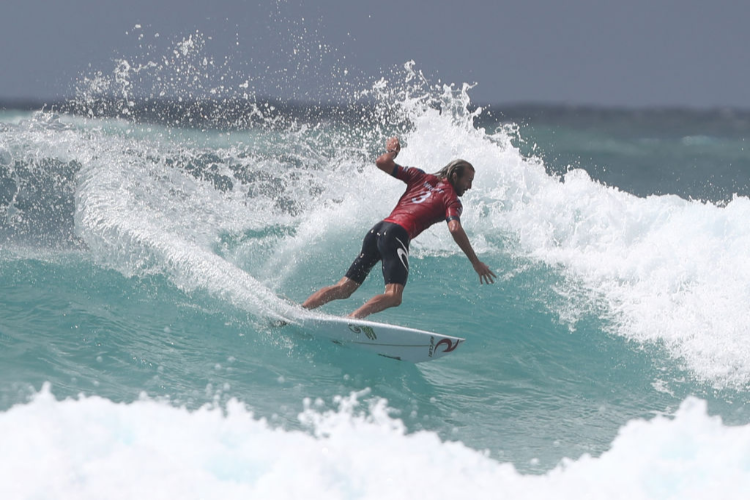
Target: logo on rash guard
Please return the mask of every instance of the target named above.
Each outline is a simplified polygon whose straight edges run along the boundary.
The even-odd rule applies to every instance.
[[[418,204],[422,203],[428,199],[432,194],[434,192],[444,193],[443,189],[433,186],[427,182],[423,182],[423,186],[425,190],[421,192],[416,196],[411,199],[412,203]]]

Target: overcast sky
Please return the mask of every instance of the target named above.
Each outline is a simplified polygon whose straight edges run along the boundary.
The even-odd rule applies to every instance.
[[[366,85],[412,59],[432,83],[477,83],[470,95],[476,103],[504,103],[527,102],[637,106],[750,107],[750,2],[743,0],[513,0],[381,0],[377,2],[334,0],[3,0],[0,9],[0,99],[36,98],[49,101],[72,93],[81,77],[98,71],[111,75],[117,58],[143,64],[152,59],[161,65],[179,41],[194,36],[205,43],[200,55],[214,62],[212,79],[225,76],[232,85],[244,82],[257,94],[313,99],[340,84]]]

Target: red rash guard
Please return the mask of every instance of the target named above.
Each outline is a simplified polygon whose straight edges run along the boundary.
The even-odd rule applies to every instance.
[[[460,219],[462,211],[462,205],[452,185],[445,180],[416,168],[404,167],[396,165],[391,175],[405,182],[407,187],[399,202],[385,221],[395,223],[403,227],[408,233],[411,240],[430,226],[443,220],[447,222],[454,219]]]

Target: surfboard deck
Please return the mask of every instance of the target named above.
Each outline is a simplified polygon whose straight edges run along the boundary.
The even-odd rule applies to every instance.
[[[417,363],[434,360],[454,352],[466,339],[417,329],[364,320],[359,320],[329,316],[322,317],[314,316],[305,318],[299,318],[298,327],[318,338],[326,338],[336,343],[370,351],[385,357]]]

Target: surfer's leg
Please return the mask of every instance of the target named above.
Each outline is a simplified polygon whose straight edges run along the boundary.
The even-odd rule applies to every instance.
[[[378,243],[378,250],[382,258],[382,273],[386,287],[390,284],[399,284],[405,286],[408,280],[409,268],[409,236],[405,229],[396,224],[390,223],[385,223],[388,224],[379,234]]]
[[[408,252],[409,240],[408,233],[399,225],[391,223],[383,223],[377,235],[378,251],[382,258],[382,270],[385,283],[385,292],[372,298],[362,306],[348,316],[355,318],[363,318],[369,315],[391,307],[398,307],[401,303],[404,288],[408,279],[409,268],[408,261]]]
[[[404,285],[395,283],[390,283],[385,286],[385,293],[373,297],[362,306],[350,314],[349,317],[361,319],[371,314],[376,313],[391,307],[396,307],[401,304]]]
[[[322,288],[310,296],[301,306],[308,309],[314,309],[333,300],[344,299],[349,297],[360,285],[360,284],[346,277],[344,277],[336,284]]]
[[[348,298],[363,282],[373,267],[381,259],[378,249],[378,229],[382,222],[375,225],[364,237],[361,252],[355,259],[343,278],[336,284],[321,289],[309,297],[301,306],[312,310],[333,300],[344,299]]]

